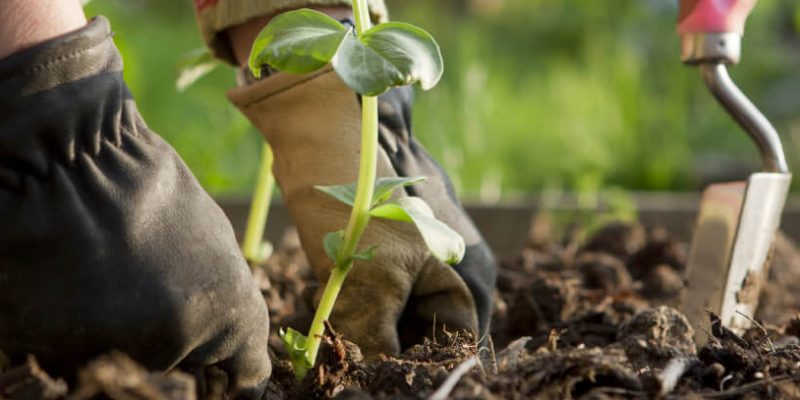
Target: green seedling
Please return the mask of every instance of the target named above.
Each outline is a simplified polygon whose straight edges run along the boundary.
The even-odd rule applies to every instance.
[[[366,0],[353,0],[355,30],[324,14],[306,9],[284,13],[274,18],[262,31],[254,43],[248,64],[254,76],[259,77],[265,64],[282,72],[303,74],[312,72],[331,64],[343,82],[362,96],[361,158],[357,183],[316,188],[352,207],[348,225],[343,229],[326,235],[323,242],[324,249],[334,263],[307,337],[294,330],[280,331],[290,355],[296,376],[301,379],[315,364],[327,320],[344,281],[355,262],[369,260],[381,249],[359,249],[358,244],[371,217],[414,223],[434,257],[449,263],[457,263],[463,258],[465,247],[463,239],[444,223],[435,219],[430,207],[420,198],[406,197],[393,201],[392,194],[395,190],[424,181],[424,177],[376,179],[376,165],[378,146],[378,107],[377,96],[393,87],[417,83],[424,89],[432,88],[441,78],[443,65],[439,47],[427,32],[410,24],[394,22],[371,26]]]
[[[262,264],[268,259],[272,252],[272,247],[270,243],[263,241],[263,238],[268,216],[271,198],[275,184],[272,174],[273,155],[270,146],[265,142],[263,145],[259,170],[257,177],[256,187],[252,199],[242,246],[243,255],[248,262],[252,265]]]
[[[274,178],[271,173],[273,158],[272,152],[268,144],[264,143],[261,155],[260,164],[256,185],[252,199],[242,246],[243,255],[252,266],[264,263],[272,253],[272,245],[268,242],[262,241],[267,221],[271,197],[274,190]],[[222,64],[204,47],[187,52],[180,58],[177,66],[178,70],[178,76],[176,80],[176,90],[183,93],[191,86]]]

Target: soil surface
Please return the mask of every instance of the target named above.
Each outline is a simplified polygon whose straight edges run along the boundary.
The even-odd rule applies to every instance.
[[[402,354],[365,362],[358,347],[329,328],[318,364],[301,383],[295,380],[277,331],[280,326],[306,330],[311,321],[313,296],[320,284],[314,280],[296,236],[289,233],[266,264],[253,271],[269,306],[273,331],[270,344],[275,369],[264,399],[548,399],[800,399],[800,257],[793,243],[781,234],[777,239],[768,281],[755,317],[756,326],[741,337],[722,327],[714,314],[706,321],[689,321],[675,309],[683,284],[682,275],[688,247],[661,229],[614,222],[588,235],[576,228],[556,236],[546,217],[536,217],[526,249],[516,259],[501,262],[489,346],[479,351],[472,336],[458,331],[410,348]],[[32,357],[25,365],[9,366],[0,357],[0,398],[64,398],[160,399],[223,398],[225,378],[221,372],[208,371],[199,394],[191,376],[176,372],[165,375],[147,372],[122,354],[111,354],[93,362],[80,373],[80,381],[73,389],[40,369]],[[708,342],[698,347],[693,340],[696,329],[709,334]]]

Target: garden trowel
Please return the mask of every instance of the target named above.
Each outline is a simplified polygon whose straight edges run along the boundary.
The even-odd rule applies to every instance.
[[[723,325],[739,333],[750,326],[766,274],[772,243],[778,227],[791,180],[780,139],[773,126],[735,85],[727,73],[727,66],[736,64],[740,61],[742,35],[746,18],[758,0],[681,0],[678,31],[682,38],[682,60],[687,64],[699,67],[704,81],[717,100],[749,135],[757,145],[763,161],[763,171],[750,175],[747,181],[713,184],[704,191],[696,224],[685,277],[686,285],[681,301],[682,310],[693,324],[702,326],[701,321],[708,321],[707,310],[719,315]],[[697,329],[696,342],[701,345],[706,341],[701,329]]]

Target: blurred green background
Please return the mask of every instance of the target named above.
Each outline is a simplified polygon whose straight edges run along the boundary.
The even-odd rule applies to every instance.
[[[450,173],[463,198],[491,202],[536,194],[545,190],[594,191],[611,188],[630,190],[697,190],[710,180],[741,178],[759,166],[758,154],[746,135],[726,116],[703,87],[697,70],[683,66],[679,60],[679,41],[673,30],[678,0],[387,0],[394,19],[415,23],[430,31],[442,45],[446,68],[442,83],[430,92],[418,93],[414,132]],[[178,58],[201,45],[190,1],[94,0],[86,6],[88,15],[104,14],[110,18],[126,65],[125,76],[147,122],[176,148],[207,190],[218,196],[248,194],[255,178],[261,138],[225,99],[225,91],[234,85],[233,69],[222,66],[181,94],[175,88]],[[730,75],[777,126],[796,174],[800,163],[800,2],[793,0],[762,0],[748,23],[741,65],[733,68]]]

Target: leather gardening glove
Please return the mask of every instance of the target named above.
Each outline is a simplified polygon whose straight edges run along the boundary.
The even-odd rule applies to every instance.
[[[466,256],[460,265],[450,266],[432,257],[413,224],[372,218],[359,247],[379,246],[375,256],[370,262],[357,262],[345,282],[332,316],[333,326],[359,345],[368,358],[381,353],[395,353],[431,334],[433,328],[462,329],[485,333],[490,315],[492,289],[495,281],[496,267],[488,248],[458,202],[447,177],[410,134],[411,88],[402,88],[390,92],[380,98],[380,147],[378,157],[378,177],[426,175],[429,182],[395,192],[397,197],[412,195],[422,197],[432,208],[436,216],[461,234],[467,245]],[[264,134],[275,154],[274,174],[299,232],[303,246],[318,278],[325,283],[332,264],[322,246],[324,234],[345,228],[351,208],[315,189],[319,185],[336,185],[355,182],[358,174],[361,112],[359,97],[329,68],[308,75],[277,74],[230,92],[229,97]]]
[[[122,61],[112,42],[109,22],[100,16],[84,28],[0,60],[0,244],[0,349],[16,360],[34,353],[47,370],[68,375],[97,355],[117,348],[152,369],[165,370],[177,367],[193,370],[216,364],[228,373],[232,390],[242,397],[260,397],[272,368],[267,354],[268,318],[266,306],[239,251],[232,228],[219,207],[207,195],[172,148],[145,125],[122,78]]]

